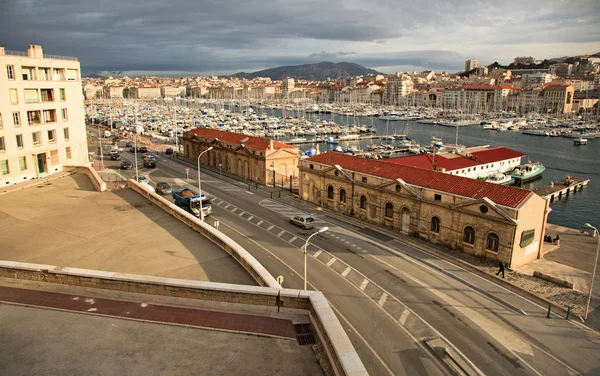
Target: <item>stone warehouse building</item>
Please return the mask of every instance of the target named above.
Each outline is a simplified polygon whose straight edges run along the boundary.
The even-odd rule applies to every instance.
[[[542,247],[546,221],[550,210],[547,201],[530,191],[447,174],[336,153],[324,153],[299,162],[300,184],[300,197],[304,200],[410,235],[457,250],[494,260],[501,260],[510,266],[517,267],[539,257]]]
[[[183,137],[184,153],[185,157],[196,161],[199,154],[212,146],[214,148],[201,156],[201,164],[210,166],[235,175],[244,179],[268,185],[273,184],[289,183],[290,179],[295,180],[298,175],[298,161],[300,153],[296,147],[268,139],[213,129],[205,128],[198,128],[184,133]]]

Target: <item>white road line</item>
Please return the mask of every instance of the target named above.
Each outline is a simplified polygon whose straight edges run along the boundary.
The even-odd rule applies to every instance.
[[[313,254],[313,257],[317,258],[322,252],[322,250],[319,250]]]
[[[281,237],[281,235],[282,235],[287,231],[283,230],[276,236]]]
[[[231,205],[232,204],[228,204],[225,208],[226,209],[228,209]]]
[[[350,244],[350,241],[345,241],[345,244]]]
[[[235,209],[231,210],[231,213],[235,213],[238,209],[239,208],[233,208]]]
[[[267,227],[267,231],[269,231],[276,226],[272,225],[268,228]]]
[[[382,293],[382,294],[378,302],[378,304],[381,308],[384,305],[387,299],[388,295],[387,293]]]
[[[398,320],[402,326],[404,326],[407,319],[410,313],[411,312],[407,309],[405,309],[402,313],[399,319]]]
[[[265,221],[261,220],[257,223],[257,226],[259,226]]]
[[[327,262],[327,266],[330,266],[336,262],[337,260],[336,258],[332,258],[331,260]]]
[[[247,193],[251,195],[255,194],[253,193],[248,191],[244,191]]]
[[[362,291],[364,291],[366,287],[369,282],[366,278],[365,278],[361,284],[359,288]]]
[[[297,238],[295,235],[293,238],[288,241],[289,243],[293,243]]]
[[[243,211],[242,211],[237,215],[242,216],[246,213]]]
[[[348,267],[342,272],[341,276],[345,278],[352,269],[350,268],[352,267]]]
[[[246,220],[250,221],[255,217],[253,216],[251,216]]]
[[[361,247],[357,246],[356,247],[358,251],[362,251],[363,249]]]

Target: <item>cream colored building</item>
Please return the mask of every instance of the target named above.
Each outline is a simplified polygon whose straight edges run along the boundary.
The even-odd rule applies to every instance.
[[[300,185],[300,198],[341,213],[446,247],[495,261],[501,260],[510,267],[520,266],[539,257],[542,250],[546,220],[550,210],[548,201],[528,190],[499,185],[448,174],[330,152],[299,161]]]
[[[40,45],[30,45],[27,52],[6,51],[4,47],[0,47],[0,142],[0,187],[11,185],[31,179],[44,177],[63,170],[63,165],[83,165],[89,162],[86,135],[80,64],[76,58],[48,55],[44,55]]]

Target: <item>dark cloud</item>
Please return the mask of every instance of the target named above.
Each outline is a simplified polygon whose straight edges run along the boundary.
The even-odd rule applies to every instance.
[[[446,52],[446,45],[488,45],[500,43],[546,43],[554,41],[577,43],[600,41],[598,0],[549,1],[535,0],[522,1],[508,0],[503,2],[460,0],[446,1],[441,0],[419,1],[377,0],[366,2],[362,0],[299,0],[292,2],[281,0],[173,0],[169,1],[97,0],[2,0],[0,4],[0,42],[13,50],[24,50],[30,44],[41,44],[46,53],[79,57],[86,72],[109,71],[196,72],[200,73],[248,71],[281,65],[290,65],[342,58],[374,67],[416,66],[431,69],[445,69],[461,65],[461,53]],[[380,54],[360,54],[364,48],[393,51],[412,49],[421,45],[427,45],[427,51]],[[326,52],[337,48],[359,52]]]

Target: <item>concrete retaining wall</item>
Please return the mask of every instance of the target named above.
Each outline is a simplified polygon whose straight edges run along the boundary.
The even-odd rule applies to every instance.
[[[106,184],[98,174],[92,167],[88,166],[63,166],[63,170],[68,172],[72,172],[81,173],[87,175],[97,191],[102,192],[106,191]]]
[[[327,354],[335,375],[364,376],[368,374],[345,332],[323,294],[318,292],[266,287],[247,286],[159,277],[135,275],[66,267],[62,268],[51,265],[32,264],[8,261],[0,261],[0,278],[9,278],[120,291],[194,299],[216,302],[249,305],[263,308],[266,312],[277,310],[278,295],[282,309],[306,310]]]
[[[574,283],[554,277],[543,273],[538,271],[534,271],[534,277],[535,277],[552,282],[570,289],[574,289]]]

